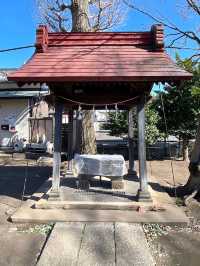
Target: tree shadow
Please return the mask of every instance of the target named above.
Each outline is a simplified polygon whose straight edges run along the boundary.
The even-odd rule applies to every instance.
[[[156,182],[149,182],[149,184],[152,188],[154,190],[160,192],[166,192],[168,193],[170,197],[175,198],[175,197],[184,198],[184,196],[186,196],[190,194],[190,191],[187,190],[185,186],[181,186],[171,187],[162,185]]]

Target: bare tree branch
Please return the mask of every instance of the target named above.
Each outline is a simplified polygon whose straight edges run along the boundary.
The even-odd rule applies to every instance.
[[[200,4],[198,0],[197,1],[193,0],[186,0],[186,2],[187,2],[189,7],[193,10],[199,15],[200,15]]]
[[[199,47],[200,43],[200,38],[197,32],[192,31],[194,30],[187,31],[183,30],[179,27],[177,26],[173,23],[165,19],[159,18],[153,15],[149,12],[138,7],[131,3],[127,0],[123,0],[123,1],[128,7],[137,11],[150,18],[156,22],[159,23],[163,24],[166,27],[173,31],[174,32],[169,35],[174,36],[172,35],[177,36],[178,33],[179,35],[179,36],[171,41],[171,45],[168,45],[171,47],[178,41],[183,38],[185,37],[188,39],[195,41],[195,42]],[[199,6],[197,4],[194,0],[186,0],[187,2],[194,11],[198,13],[200,10]]]
[[[87,14],[79,14],[79,16],[87,16],[88,23],[91,31],[102,31],[107,30],[114,27],[122,22],[126,14],[128,9],[125,5],[122,7],[123,4],[121,0],[89,0],[88,3],[89,10],[88,10]],[[75,2],[80,5],[81,1],[73,0],[36,0],[39,8],[41,17],[43,21],[49,25],[53,31],[57,30],[64,31],[71,31],[73,22],[72,21],[72,12],[74,12],[73,6]],[[53,20],[55,22],[53,25]]]

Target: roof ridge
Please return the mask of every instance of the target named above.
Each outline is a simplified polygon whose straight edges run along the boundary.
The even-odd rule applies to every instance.
[[[128,45],[147,46],[151,47],[156,50],[164,50],[164,39],[163,26],[159,24],[157,25],[153,25],[150,31],[128,32],[70,32],[72,33],[66,32],[67,33],[58,32],[54,33],[48,32],[47,26],[40,25],[36,32],[36,52],[41,53],[45,52],[48,47],[48,45],[52,46],[65,45],[90,45],[88,46],[95,45]]]

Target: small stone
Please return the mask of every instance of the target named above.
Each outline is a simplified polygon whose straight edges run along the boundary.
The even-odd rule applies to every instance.
[[[112,180],[112,189],[124,189],[124,184],[123,180]]]

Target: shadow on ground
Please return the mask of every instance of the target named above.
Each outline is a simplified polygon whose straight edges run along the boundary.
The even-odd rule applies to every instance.
[[[90,188],[87,190],[80,190],[78,185],[79,181],[77,177],[67,177],[69,178],[65,178],[61,179],[61,199],[67,201],[71,200],[78,201],[91,201],[98,202],[129,201],[137,201],[138,182],[134,182],[134,180],[128,184],[127,183],[128,179],[124,179],[125,183],[125,188],[121,190],[112,190],[111,185],[111,181],[109,180],[91,179],[90,182]]]
[[[0,166],[0,197],[5,196],[12,197],[21,200],[25,181],[26,182],[25,187],[25,196],[28,197],[32,195],[44,182],[44,181],[48,179],[52,172],[51,167],[43,166],[27,166],[29,167],[23,166]]]

